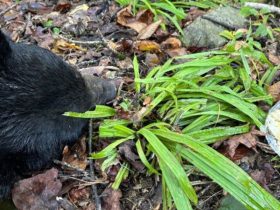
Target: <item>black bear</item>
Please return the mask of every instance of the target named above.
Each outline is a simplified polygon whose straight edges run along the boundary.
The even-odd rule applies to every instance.
[[[103,104],[113,99],[116,94],[116,86],[114,81],[105,80],[91,76],[84,76],[57,56],[48,50],[39,47],[35,45],[30,45],[12,42],[6,35],[0,31],[0,199],[9,196],[10,190],[16,179],[20,175],[28,172],[37,171],[45,167],[61,155],[63,147],[67,144],[72,144],[80,135],[83,127],[87,124],[87,120],[67,117],[62,114],[68,111],[83,112],[92,108],[97,104]]]

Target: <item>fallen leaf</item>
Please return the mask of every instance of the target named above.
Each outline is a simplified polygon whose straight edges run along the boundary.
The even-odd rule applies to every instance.
[[[249,45],[244,41],[236,41],[235,45],[234,46],[235,50],[237,51],[241,49],[243,47]]]
[[[145,64],[149,67],[154,67],[160,64],[160,60],[158,56],[156,54],[152,53],[146,53],[145,62]]]
[[[230,138],[226,141],[223,142],[223,143],[226,147],[227,154],[232,158],[234,157],[236,150],[237,149],[239,145],[243,145],[248,148],[256,151],[256,147],[257,143],[256,136],[250,132],[248,133],[243,134],[235,136],[234,136]]]
[[[42,174],[40,174],[30,178],[22,180],[15,184],[15,186],[12,191],[12,199],[15,205],[18,209],[25,210],[34,210],[38,209],[42,210],[55,209],[59,209],[59,204],[56,199],[56,197],[61,189],[62,185],[58,178],[58,170],[53,168],[49,170]]]
[[[129,5],[129,6],[121,10],[117,13],[117,23],[123,26],[129,27],[130,28],[138,32],[139,33],[151,24],[153,19],[153,14],[148,10],[141,10],[137,13],[136,17],[134,17],[131,11],[131,5]],[[153,25],[149,27],[152,28],[156,26],[157,25]]]
[[[181,41],[177,38],[173,37],[171,37],[167,39],[161,43],[162,50],[163,49],[176,49],[181,47],[182,45]]]
[[[59,0],[56,5],[54,9],[56,11],[60,11],[61,13],[65,13],[69,11],[71,9],[71,5],[72,6],[70,1],[66,0]]]
[[[139,10],[137,14],[136,15],[136,20],[137,20],[141,22],[146,23],[148,25],[149,25],[153,22],[154,16],[154,14],[150,11],[152,10],[146,9],[142,10]]]
[[[83,169],[83,170],[86,169],[87,163],[87,158],[88,156],[86,146],[86,138],[85,136],[81,138],[80,138],[78,142],[74,144],[71,148],[67,147],[63,152],[63,157],[62,161],[66,162],[67,163],[76,168]]]
[[[150,96],[146,96],[148,97],[145,97],[143,104],[145,106],[149,105],[151,103],[152,99]]]
[[[54,46],[52,50],[55,53],[63,53],[69,51],[77,50],[78,51],[85,51],[87,50],[79,46],[74,44],[75,43],[69,43],[62,39],[60,39],[55,41]]]
[[[145,167],[142,163],[143,162],[139,161],[139,156],[134,153],[132,148],[135,147],[134,143],[130,142],[126,142],[119,146],[118,151],[119,149],[119,154],[121,154],[124,158],[125,156],[126,161],[130,163],[137,171],[141,173],[142,172],[144,171]]]
[[[127,22],[129,22],[129,19],[130,21],[133,17],[131,10],[131,5],[129,5],[129,6],[122,9],[117,13],[117,23],[121,25],[126,26]]]
[[[268,93],[271,94],[271,95],[274,99],[276,101],[280,100],[280,81],[277,82],[272,85],[268,87]]]
[[[91,193],[91,188],[89,187],[81,188],[75,187],[77,188],[73,188],[69,191],[68,195],[72,203],[77,204],[77,203],[87,199],[89,198]]]
[[[121,40],[115,44],[117,45],[115,49],[115,50],[119,52],[131,53],[132,52],[133,42],[132,40],[124,39]]]
[[[139,33],[148,26],[146,25],[148,24],[144,23],[138,21],[134,21],[136,22],[128,23],[125,25],[130,28],[135,30],[135,31]]]
[[[116,61],[117,66],[121,69],[133,69],[133,66],[131,58],[127,57],[123,60],[120,60]]]
[[[140,51],[158,52],[161,52],[160,47],[161,46],[157,43],[153,41],[150,41],[147,40],[143,41],[139,41],[135,43],[135,48]]]
[[[120,190],[114,190],[111,188],[106,188],[102,194],[105,195],[102,197],[103,203],[102,209],[105,210],[121,210],[120,201],[121,196],[122,198],[122,194]]]
[[[176,49],[168,49],[164,51],[169,55],[169,56],[173,58],[173,57],[185,55],[187,54],[187,52],[186,48],[178,48]]]
[[[275,65],[280,65],[280,56],[277,56],[272,54],[268,54],[268,59]]]
[[[140,39],[147,39],[151,37],[155,32],[158,28],[162,21],[160,20],[159,20],[155,22],[142,29],[139,33],[137,38]]]

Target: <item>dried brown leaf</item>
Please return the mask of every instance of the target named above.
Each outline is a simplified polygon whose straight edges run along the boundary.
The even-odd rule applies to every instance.
[[[64,52],[76,50],[81,51],[85,51],[87,50],[79,46],[74,44],[75,43],[69,43],[62,39],[60,39],[58,40],[54,43],[54,47],[53,47],[52,51],[56,53],[64,53]]]
[[[175,49],[168,49],[164,51],[171,57],[173,57],[185,55],[187,54],[187,52],[186,48],[179,48]]]
[[[147,39],[151,37],[155,32],[158,28],[162,21],[160,20],[159,20],[155,22],[142,29],[139,33],[137,38],[140,39]]]
[[[145,59],[145,64],[150,67],[154,67],[160,64],[160,60],[158,56],[156,54],[152,53],[147,53]]]
[[[250,149],[252,149],[256,151],[256,145],[257,143],[256,136],[250,132],[245,134],[237,135],[232,137],[228,140],[223,143],[227,146],[227,152],[231,158],[234,157],[236,150],[237,149],[239,145],[243,145]]]
[[[121,210],[120,199],[122,196],[122,194],[120,190],[114,190],[111,188],[106,188],[102,194],[106,195],[102,197],[103,203],[103,205],[102,209],[105,210]]]
[[[171,37],[167,39],[161,43],[162,48],[165,49],[176,49],[181,47],[182,45],[181,41],[177,38],[173,37]]]
[[[127,23],[126,26],[130,28],[135,30],[135,31],[139,33],[148,26],[147,25],[147,24],[142,22],[136,21],[135,22]]]
[[[137,50],[142,51],[156,52],[160,52],[161,51],[160,49],[160,45],[157,43],[153,41],[150,41],[146,40],[144,41],[140,41],[136,42],[135,47]]]
[[[72,203],[77,204],[77,203],[87,199],[90,197],[91,190],[92,189],[88,187],[82,188],[81,188],[75,187],[77,188],[73,188],[69,191],[69,195],[68,193],[70,199]]]
[[[49,170],[42,174],[40,174],[30,178],[22,180],[17,183],[12,191],[12,199],[14,203],[17,208],[23,210],[38,209],[42,210],[53,209],[58,209],[59,205],[56,200],[56,196],[57,196],[62,187],[61,183],[58,179],[58,170],[53,168]]]
[[[274,55],[269,53],[268,55],[268,59],[275,65],[280,65],[280,56]]]
[[[268,87],[268,91],[270,95],[271,94],[273,98],[277,101],[280,99],[280,81],[277,82],[272,85]]]
[[[86,137],[84,136],[76,143],[70,148],[68,146],[63,152],[63,161],[73,166],[73,167],[83,169],[83,170],[86,169],[87,163],[87,156],[86,141]]]

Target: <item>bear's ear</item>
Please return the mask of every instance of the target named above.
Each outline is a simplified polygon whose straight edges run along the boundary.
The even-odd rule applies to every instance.
[[[11,51],[9,38],[0,30],[0,58],[3,58]]]

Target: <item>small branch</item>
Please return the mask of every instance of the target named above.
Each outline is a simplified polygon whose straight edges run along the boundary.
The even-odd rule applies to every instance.
[[[6,13],[10,10],[17,6],[17,4],[14,4],[10,6],[4,10],[0,12],[0,16],[4,15]]]
[[[256,9],[266,9],[270,11],[271,12],[275,13],[280,14],[280,8],[273,5],[264,4],[262,3],[246,2],[245,5],[246,6]]]
[[[84,176],[88,176],[88,174],[85,170],[78,168],[75,167],[66,162],[57,160],[52,161],[56,164],[63,166],[76,171],[83,174]]]
[[[96,185],[91,185],[94,197],[95,197],[95,202],[96,210],[101,210],[101,204],[100,197],[98,195]],[[92,136],[93,138],[92,134],[93,132],[92,119],[90,119],[89,126],[89,142],[88,140],[89,151],[90,155],[92,152]],[[89,159],[90,173],[90,177],[94,180],[95,180],[95,176],[93,166],[93,160],[91,159]]]
[[[97,45],[104,44],[103,41],[83,41],[70,39],[61,35],[59,35],[60,38],[66,40],[68,42],[76,44],[92,45]]]

